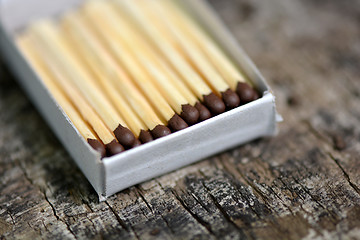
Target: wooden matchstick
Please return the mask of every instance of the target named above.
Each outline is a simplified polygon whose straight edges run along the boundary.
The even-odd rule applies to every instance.
[[[216,93],[222,96],[224,102],[228,109],[232,109],[239,106],[240,102],[238,95],[234,92],[223,78],[208,60],[206,56],[188,36],[180,28],[174,27],[174,24],[171,20],[170,14],[165,8],[165,11],[157,1],[138,1],[134,0],[133,2],[137,3],[137,7],[141,10],[144,16],[151,22],[156,25],[163,38],[168,40],[183,56],[189,60],[194,67],[203,77],[208,85],[210,85]]]
[[[125,55],[132,55],[144,68],[148,73],[150,82],[158,89],[160,94],[163,95],[166,100],[176,113],[179,115],[190,125],[197,123],[199,119],[199,111],[194,107],[198,101],[194,95],[190,91],[182,89],[181,86],[186,87],[185,85],[179,86],[174,82],[179,80],[174,79],[174,76],[170,76],[168,72],[164,68],[155,53],[151,51],[148,47],[131,29],[117,14],[112,8],[112,6],[108,4],[110,2],[102,2],[101,14],[105,15],[107,17],[99,16],[106,22],[107,26],[115,22],[116,22],[115,30],[112,30],[112,32],[120,44],[124,45],[125,49],[131,51]],[[179,84],[182,84],[180,80]]]
[[[102,121],[88,104],[78,91],[70,85],[67,85],[64,80],[64,75],[51,65],[51,59],[43,58],[41,52],[37,47],[38,43],[33,40],[30,36],[25,35],[17,38],[17,44],[21,51],[25,56],[32,67],[49,91],[59,105],[64,111],[70,119],[76,128],[92,147],[100,153],[102,157],[115,155],[124,151],[123,146],[118,143]],[[97,139],[88,125],[90,125],[102,142],[102,143]]]
[[[188,126],[184,120],[176,113],[158,90],[149,80],[150,77],[144,68],[129,49],[129,46],[125,46],[120,43],[114,35],[118,31],[112,26],[117,22],[111,22],[109,15],[105,10],[107,6],[100,1],[90,1],[85,5],[84,10],[88,20],[91,22],[98,33],[107,43],[107,44],[111,49],[113,54],[123,67],[124,66],[128,72],[132,77],[132,79],[140,90],[146,95],[147,99],[151,102],[154,109],[162,116],[165,121],[167,121],[170,128],[175,131],[182,130]]]
[[[259,97],[258,93],[252,86],[252,85],[228,57],[207,33],[189,16],[178,8],[173,1],[165,0],[161,0],[157,1],[146,1],[149,2],[156,3],[158,7],[162,8],[164,13],[172,13],[167,15],[167,21],[171,21],[177,29],[181,29],[185,33],[187,37],[192,39],[212,63],[214,67],[218,70],[231,87],[231,89],[236,91],[240,97],[242,102],[245,103],[255,100]]]
[[[99,55],[104,55],[105,51],[102,46],[92,35],[80,17],[80,16],[73,12],[67,14],[62,21],[62,30],[68,37],[69,44],[72,48],[73,52],[76,52],[78,58],[87,63],[89,69],[95,76],[95,78],[103,91],[107,93],[113,104],[122,115],[130,128],[137,137],[142,136],[142,139],[146,139],[147,142],[152,140],[152,137],[142,120],[140,119],[117,89],[114,82],[118,81],[111,74],[107,74],[109,66],[104,64],[105,63]],[[143,136],[145,133],[149,136]],[[107,57],[105,52],[105,58]],[[97,52],[94,50],[97,49]]]
[[[30,27],[29,31],[36,39],[41,44],[42,52],[50,55],[52,64],[56,65],[56,67],[66,75],[65,79],[68,84],[73,84],[83,95],[102,119],[109,129],[113,131],[120,144],[127,147],[132,147],[136,140],[135,136],[129,129],[124,121],[104,95],[103,92],[98,89],[95,82],[87,72],[86,67],[76,59],[64,40],[52,22],[44,20],[35,23]]]
[[[78,22],[84,29],[88,29],[87,34],[89,34],[88,39],[92,39],[91,42],[92,44],[91,57],[95,58],[99,64],[98,66],[106,77],[102,79],[105,83],[114,87],[122,96],[136,113],[143,121],[146,124],[147,128],[151,130],[151,134],[147,131],[141,131],[139,137],[140,141],[144,143],[151,141],[152,137],[157,138],[163,137],[170,134],[171,132],[158,117],[146,99],[142,96],[138,90],[132,83],[125,71],[117,64],[113,57],[107,49],[103,47],[100,40],[93,30],[81,16],[76,16]]]
[[[117,29],[121,29],[121,35],[119,38],[126,41],[132,45],[131,49],[136,49],[136,51],[141,52],[141,57],[146,56],[147,62],[151,62],[156,68],[159,71],[166,75],[166,83],[164,84],[170,87],[167,89],[163,88],[164,95],[171,93],[174,89],[186,99],[186,100],[177,100],[177,106],[181,105],[181,111],[180,115],[190,126],[198,122],[196,121],[203,121],[211,117],[211,113],[205,106],[201,104],[197,98],[184,83],[181,78],[167,63],[147,42],[144,38],[140,37],[138,33],[132,29],[132,26],[127,23],[127,19],[122,17],[114,10],[115,6],[113,2],[108,1],[104,3],[108,5],[107,14],[111,15],[112,21],[117,23],[116,24]],[[160,90],[163,87],[161,82],[158,82]],[[198,111],[194,111],[194,106]],[[188,104],[182,104],[184,101]],[[179,108],[178,110],[177,109],[179,115]]]
[[[159,32],[157,28],[150,24],[148,24],[148,20],[132,1],[126,1],[118,0],[115,2],[119,5],[116,9],[124,15],[128,15],[134,24],[133,26],[138,29],[139,34],[149,39],[153,47],[154,47],[170,62],[172,66],[196,95],[209,109],[214,115],[224,112],[226,108],[224,103],[217,95],[213,93],[210,87],[204,82],[202,78],[173,46],[168,42],[164,41],[161,32]]]

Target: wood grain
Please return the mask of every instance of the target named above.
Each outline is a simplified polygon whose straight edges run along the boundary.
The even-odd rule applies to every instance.
[[[116,194],[101,204],[92,188],[16,83],[4,63],[0,69],[0,239],[218,239],[360,239],[360,80],[360,2],[356,0],[305,0],[301,1],[275,0],[271,1],[253,0],[211,0],[211,2],[268,80],[276,94],[280,113],[284,116],[285,122],[281,124],[279,136],[269,139],[261,139]]]

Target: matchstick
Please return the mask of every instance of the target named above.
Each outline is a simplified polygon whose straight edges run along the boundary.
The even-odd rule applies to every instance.
[[[118,17],[117,13],[113,11],[112,6],[107,3],[109,2],[100,2],[101,10],[99,6],[97,6],[96,10],[100,11],[98,18],[102,18],[105,23],[104,28],[114,23],[117,25],[111,31],[114,35],[119,43],[124,46],[124,50],[128,52],[122,54],[134,58],[142,65],[149,75],[149,80],[158,90],[159,94],[163,95],[166,100],[176,113],[179,115],[190,125],[197,123],[199,119],[199,111],[194,107],[198,101],[194,95],[184,95],[184,89],[178,87],[175,82],[176,80],[165,71],[157,56],[145,45],[131,29],[128,25],[124,23],[122,19]],[[185,94],[189,94],[186,91]]]
[[[174,88],[179,90],[187,100],[189,104],[183,105],[183,112],[180,116],[190,125],[192,125],[198,122],[201,122],[210,118],[211,118],[211,114],[209,110],[203,105],[191,91],[184,83],[174,70],[170,67],[160,58],[155,55],[150,54],[148,55],[153,62],[158,64],[158,68],[163,70],[167,76],[167,80],[170,81]],[[192,112],[191,108],[189,111],[184,110],[190,106],[194,106],[198,110],[198,115],[197,122],[195,121],[196,117],[194,117],[187,113]],[[146,50],[143,51],[146,52]]]
[[[179,115],[190,125],[194,125],[197,121],[203,121],[211,117],[211,113],[209,111],[205,106],[201,104],[197,98],[189,89],[184,83],[178,75],[167,63],[163,58],[158,55],[156,51],[141,37],[132,28],[132,26],[127,23],[127,19],[124,18],[115,11],[114,10],[115,6],[113,2],[108,1],[104,4],[109,5],[105,10],[111,17],[116,24],[117,29],[121,29],[121,36],[118,37],[132,44],[132,49],[136,49],[137,51],[142,53],[142,55],[147,57],[147,62],[151,61],[150,62],[155,65],[157,69],[163,72],[167,76],[167,81],[166,85],[171,85],[172,89],[164,90],[166,94],[173,91],[173,89],[177,90],[186,100],[188,104],[182,105],[182,111]],[[192,109],[192,106],[196,106],[197,112]],[[136,48],[133,47],[135,44]],[[180,101],[176,101],[179,103]],[[161,89],[161,83],[160,86]]]
[[[105,51],[102,46],[92,35],[76,13],[72,12],[63,17],[61,26],[63,31],[68,37],[67,39],[73,51],[77,53],[78,58],[87,63],[89,69],[95,76],[95,78],[100,86],[107,94],[112,101],[113,104],[122,115],[128,125],[135,135],[137,137],[142,136],[141,138],[147,142],[152,140],[152,137],[142,120],[139,118],[116,88],[113,82],[118,80],[108,75],[107,72],[108,66],[104,66],[104,62],[99,55]],[[98,55],[94,49],[96,49],[101,52]]]
[[[204,82],[202,78],[178,52],[171,44],[163,40],[162,35],[157,28],[150,24],[148,24],[148,20],[143,16],[141,11],[134,5],[133,1],[127,1],[117,0],[116,2],[118,5],[117,10],[121,12],[121,14],[129,15],[138,31],[141,35],[148,38],[151,42],[152,46],[156,48],[171,64],[172,66],[196,95],[209,109],[212,113],[216,115],[224,112],[226,108],[224,103],[217,95],[213,93],[210,87]]]
[[[58,104],[65,112],[81,135],[82,135],[93,148],[101,154],[101,157],[116,155],[124,151],[124,148],[118,143],[102,121],[87,103],[85,99],[70,85],[68,85],[63,81],[64,76],[52,66],[49,59],[41,58],[41,53],[37,48],[38,43],[25,34],[17,39],[17,45],[36,73],[50,92]],[[96,134],[101,139],[102,144],[97,138],[89,127],[88,124],[92,127]],[[60,85],[56,83],[61,83]]]
[[[103,5],[101,1],[89,1],[84,7],[84,13],[86,14],[87,18],[92,24],[98,33],[111,49],[113,54],[123,67],[124,66],[128,72],[132,77],[132,79],[146,96],[153,106],[165,121],[167,121],[170,128],[175,131],[182,130],[188,126],[184,120],[179,117],[174,111],[162,95],[157,89],[149,80],[149,76],[146,71],[128,49],[119,43],[114,35],[116,31],[112,24],[117,24],[112,22],[108,24],[109,19],[107,14],[102,14]]]
[[[83,95],[102,119],[108,128],[112,130],[119,142],[121,144],[126,147],[132,147],[136,140],[134,134],[130,131],[125,122],[113,107],[101,91],[97,88],[95,83],[91,76],[87,72],[83,64],[76,60],[71,51],[62,38],[65,37],[60,35],[58,31],[52,22],[45,20],[32,24],[29,30],[39,43],[41,43],[42,52],[51,56],[51,61],[59,70],[64,72],[67,78],[64,78],[68,84],[73,84]]]
[[[224,102],[228,109],[232,109],[238,107],[240,103],[239,96],[234,92],[223,78],[207,59],[207,58],[193,41],[189,39],[185,32],[175,26],[173,22],[169,21],[171,13],[163,9],[157,1],[134,1],[147,19],[155,25],[164,38],[171,42],[174,47],[180,51],[183,56],[189,60],[194,67],[204,78],[208,85],[210,85],[216,93],[222,96]]]
[[[173,1],[165,0],[160,0],[158,1],[147,1],[150,2],[155,3],[162,9],[165,14],[171,12],[171,14],[167,14],[167,21],[171,21],[176,27],[176,29],[181,29],[185,33],[187,37],[191,38],[208,58],[212,63],[214,67],[218,70],[231,87],[231,89],[236,91],[240,97],[242,103],[250,102],[259,98],[257,91],[253,88],[251,84],[241,72],[213,40],[193,19],[178,8]]]
[[[148,131],[142,130],[140,133],[139,138],[142,143],[150,142],[153,138],[159,138],[171,134],[171,132],[158,117],[144,97],[140,93],[136,87],[132,83],[125,71],[119,67],[108,50],[104,48],[100,41],[86,21],[79,15],[74,16],[78,25],[88,30],[84,36],[88,37],[87,41],[93,45],[90,54],[92,58],[96,59],[95,61],[99,63],[98,68],[100,68],[105,77],[101,79],[106,84],[113,87],[118,91],[136,113],[144,122],[146,124],[147,128],[151,130],[151,135]]]

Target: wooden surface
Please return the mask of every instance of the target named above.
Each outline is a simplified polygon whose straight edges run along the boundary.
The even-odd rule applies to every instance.
[[[0,239],[210,239],[360,239],[360,26],[360,1],[356,0],[211,0],[213,4],[265,76],[276,93],[279,111],[286,118],[277,137],[269,139],[261,139],[213,157],[196,164],[121,192],[100,204],[92,188],[16,83],[5,65],[1,65],[0,76]]]

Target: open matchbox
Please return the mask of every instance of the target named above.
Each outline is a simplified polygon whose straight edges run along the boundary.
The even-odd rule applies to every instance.
[[[274,136],[277,131],[277,123],[282,118],[276,113],[275,98],[266,82],[252,62],[219,19],[205,0],[179,0],[179,4],[195,18],[248,77],[263,96],[259,99],[170,135],[114,156],[102,159],[99,153],[93,150],[72,124],[33,70],[15,44],[14,36],[32,21],[44,17],[56,17],[65,11],[76,7],[84,2],[84,0],[65,0],[59,1],[37,0],[0,0],[0,48],[8,64],[16,75],[18,80],[31,99],[90,182],[98,194],[101,201],[113,194],[134,185],[148,180],[185,166],[215,154],[263,136]]]

